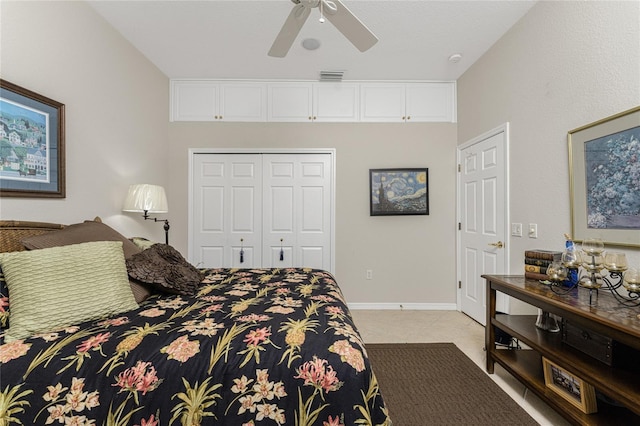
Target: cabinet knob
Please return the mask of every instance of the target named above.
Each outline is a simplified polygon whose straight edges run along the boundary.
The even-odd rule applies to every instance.
[[[404,117],[403,115],[402,120],[405,121],[406,119],[405,115]]]
[[[311,115],[310,117],[309,115],[308,120],[310,120],[311,122],[312,118]]]
[[[314,122],[317,118],[316,116],[313,116],[313,117]]]
[[[412,118],[409,116],[407,116],[407,120],[410,120]]]

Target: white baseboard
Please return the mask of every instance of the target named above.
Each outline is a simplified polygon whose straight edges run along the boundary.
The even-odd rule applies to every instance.
[[[456,303],[348,303],[349,310],[457,310],[457,306]]]

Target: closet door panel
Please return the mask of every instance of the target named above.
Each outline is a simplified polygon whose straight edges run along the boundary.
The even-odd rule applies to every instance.
[[[330,197],[331,173],[330,156],[325,154],[266,154],[264,163],[265,207],[265,226],[264,233],[265,249],[271,253],[265,253],[265,258],[269,258],[274,262],[271,266],[285,266],[291,257],[292,266],[330,269],[330,249],[331,245],[330,218],[331,201]],[[292,248],[291,255],[283,249],[284,261],[273,254],[274,250],[279,253],[280,244]],[[291,233],[280,224],[284,222],[278,215],[291,216]],[[283,188],[288,188],[291,198],[282,197]]]
[[[193,166],[193,216],[192,220],[194,225],[191,252],[195,257],[192,261],[202,267],[258,267],[262,265],[261,254],[261,203],[262,173],[261,156],[253,154],[231,154],[225,155],[195,154]]]

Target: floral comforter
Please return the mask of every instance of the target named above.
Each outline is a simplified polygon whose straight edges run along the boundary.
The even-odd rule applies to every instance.
[[[363,344],[333,276],[323,270],[289,269],[207,269],[197,296],[154,296],[143,303],[140,308],[117,317],[82,324],[58,331],[0,345],[0,425],[18,424],[109,425],[319,425],[323,426],[390,425],[389,419]]]

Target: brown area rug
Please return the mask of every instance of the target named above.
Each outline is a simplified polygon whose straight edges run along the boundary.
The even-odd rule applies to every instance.
[[[367,344],[366,347],[384,399],[394,426],[457,425],[537,425],[538,423],[492,380],[470,359],[452,343],[425,343],[423,344]]]

